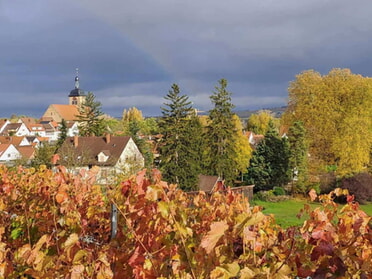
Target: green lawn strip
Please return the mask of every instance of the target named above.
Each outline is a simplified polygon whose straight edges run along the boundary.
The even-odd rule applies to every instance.
[[[300,219],[296,216],[300,211],[300,210],[304,208],[305,200],[290,199],[292,200],[276,202],[270,202],[255,200],[252,205],[257,205],[263,207],[263,213],[268,214],[273,214],[277,223],[284,228],[292,226],[297,226],[302,225],[305,219],[306,219],[306,215]],[[315,208],[318,204],[310,204]]]
[[[300,210],[304,208],[304,204],[309,203],[312,208],[320,207],[321,205],[318,203],[312,203],[305,200],[293,199],[284,201],[276,202],[270,202],[255,200],[252,203],[252,205],[257,205],[263,207],[263,213],[268,214],[273,214],[277,223],[284,228],[287,228],[291,226],[299,226],[303,224],[304,220],[308,219],[305,213],[300,219],[296,216],[300,211]],[[366,212],[370,216],[372,216],[372,203],[364,205],[361,205],[361,209]],[[341,209],[343,205],[339,205],[340,209]]]
[[[361,209],[365,212],[370,216],[372,216],[372,203],[367,203],[369,204],[361,205]]]

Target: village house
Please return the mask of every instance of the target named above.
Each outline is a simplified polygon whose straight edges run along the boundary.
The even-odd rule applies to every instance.
[[[4,154],[8,154],[12,153],[13,155],[8,156],[8,155],[4,156],[0,163],[5,164],[12,165],[16,161],[21,159],[28,163],[34,158],[35,152],[35,148],[36,144],[32,143],[26,136],[16,137],[18,136],[0,136],[0,147],[7,148],[7,152]],[[8,146],[11,145],[16,149],[16,151],[11,147]]]
[[[24,136],[29,135],[30,132],[27,127],[24,123],[7,123],[5,127],[2,130],[1,135],[6,136]]]
[[[18,151],[20,154],[20,159],[27,165],[31,163],[32,159],[34,159],[36,150],[35,151],[35,147],[31,145],[28,145],[24,146],[20,146],[16,147]]]
[[[22,157],[20,153],[14,145],[9,143],[5,143],[7,144],[0,144],[0,164],[12,165],[14,162]]]
[[[103,184],[111,182],[120,173],[125,174],[132,171],[137,171],[143,168],[144,164],[144,158],[131,137],[127,136],[114,136],[107,134],[106,136],[98,137],[82,137],[76,136],[67,138],[61,147],[58,151],[59,159],[57,163],[65,166],[72,172],[77,172],[83,169],[89,169],[95,166],[100,167],[99,172],[97,175],[97,181]]]
[[[244,134],[247,138],[249,143],[254,150],[260,142],[264,139],[264,135],[262,135],[256,134],[251,131],[248,131],[244,132]]]

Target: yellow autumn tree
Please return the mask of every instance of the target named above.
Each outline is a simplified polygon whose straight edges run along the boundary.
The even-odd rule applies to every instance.
[[[144,117],[143,119],[142,111],[136,108],[137,107],[133,107],[128,109],[125,109],[123,110],[122,119],[124,122],[137,121],[143,121]]]
[[[372,79],[351,73],[350,69],[332,69],[328,74],[323,76],[319,73],[312,70],[306,71],[296,76],[296,80],[290,83],[289,90],[289,105],[284,117],[284,122],[289,125],[295,121],[302,121],[306,129],[310,147],[310,163],[314,169],[324,168],[328,166],[334,166],[340,176],[363,171],[370,160],[370,150],[372,142]]]
[[[122,122],[123,130],[124,134],[129,134],[131,133],[131,129],[130,125],[134,125],[132,124],[135,123],[135,126],[141,126],[144,120],[142,113],[143,112],[135,107],[131,107],[133,108],[125,109],[123,110],[122,117]]]
[[[243,126],[239,117],[235,114],[233,116],[233,120],[235,128],[235,132],[234,136],[236,137],[236,156],[237,168],[239,172],[243,173],[247,171],[247,168],[249,164],[250,159],[252,155],[252,149],[249,143],[247,138],[243,133]]]
[[[279,125],[279,124],[278,120],[274,118],[271,112],[267,110],[262,110],[257,113],[250,115],[247,122],[247,130],[250,131],[254,132],[255,134],[259,134],[263,135],[268,131],[269,123],[271,120],[275,125]]]

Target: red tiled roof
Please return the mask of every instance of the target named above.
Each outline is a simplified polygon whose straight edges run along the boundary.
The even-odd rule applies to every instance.
[[[0,144],[0,156],[1,156],[3,152],[4,152],[8,149],[11,144]]]
[[[34,157],[35,151],[34,147],[29,145],[27,146],[20,146],[16,147],[17,149],[21,154],[23,158],[28,159],[32,159]]]
[[[24,138],[24,136],[19,137],[17,136],[0,136],[0,144],[13,144],[15,146],[19,146],[19,145],[22,141]]]

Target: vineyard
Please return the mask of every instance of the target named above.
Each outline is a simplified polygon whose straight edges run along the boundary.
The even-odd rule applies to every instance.
[[[372,278],[372,245],[371,218],[359,209],[359,205],[345,191],[337,189],[328,195],[318,197],[311,191],[311,198],[319,200],[319,207],[315,209],[305,206],[302,213],[307,216],[302,226],[285,229],[276,224],[273,217],[263,214],[259,207],[251,207],[245,198],[230,191],[209,196],[202,192],[192,196],[163,181],[159,171],[142,171],[128,180],[119,182],[115,187],[107,188],[95,184],[96,169],[73,176],[62,167],[54,172],[46,168],[34,169],[10,169],[0,167],[0,278],[191,278],[195,279],[212,278],[320,278]],[[112,238],[111,209],[113,205],[118,209],[116,235]],[[339,212],[333,198],[340,195],[347,195],[347,203]]]

